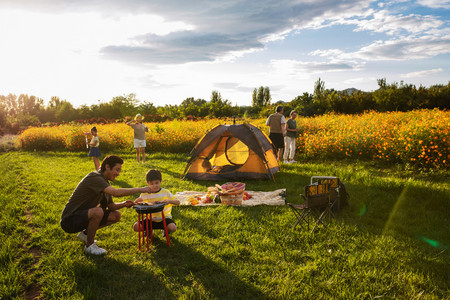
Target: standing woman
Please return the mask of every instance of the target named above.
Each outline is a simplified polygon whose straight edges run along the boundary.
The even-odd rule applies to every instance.
[[[147,127],[142,123],[143,118],[141,114],[137,114],[135,117],[135,123],[132,123],[132,121],[130,121],[125,124],[131,126],[134,130],[134,147],[136,150],[136,158],[138,163],[139,163],[141,159],[141,154],[142,156],[142,162],[145,163],[145,152],[146,142],[145,133],[149,131]]]
[[[293,109],[290,113],[290,118],[287,120],[286,125],[287,123],[286,130],[286,134],[284,138],[285,142],[284,163],[288,164],[293,163],[295,163],[294,157],[296,148],[296,142],[298,127],[297,129],[297,124],[295,120],[297,116],[297,112]]]

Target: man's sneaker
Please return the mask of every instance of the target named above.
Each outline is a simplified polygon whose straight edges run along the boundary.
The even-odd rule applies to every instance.
[[[296,163],[298,161],[292,160],[291,159],[289,163]]]
[[[290,164],[290,162],[286,160],[284,160],[284,164]]]
[[[103,255],[108,252],[104,249],[99,247],[98,246],[95,242],[89,246],[84,248],[85,253],[92,255]]]
[[[81,231],[77,236],[77,238],[84,242],[85,244],[87,241],[87,235],[83,232],[85,231]],[[93,241],[96,242],[96,240]]]

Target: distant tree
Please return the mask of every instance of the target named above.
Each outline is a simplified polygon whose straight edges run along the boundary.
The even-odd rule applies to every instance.
[[[204,106],[207,102],[206,100],[202,99],[198,99],[196,100],[192,97],[188,98],[186,98],[180,105],[180,110],[184,117],[191,116],[200,117],[204,117],[208,115],[208,110],[210,109],[204,107]],[[215,97],[218,98],[217,94]]]
[[[368,92],[365,92],[358,90],[351,92],[345,91],[337,92],[338,97],[330,98],[330,110],[338,113],[349,114],[361,113],[365,111],[375,109],[376,105],[373,100],[372,93]]]
[[[395,82],[391,84],[386,84],[386,78],[376,80],[378,81],[379,89],[373,92],[373,97],[379,111],[407,111],[417,107],[418,105],[415,100],[416,92],[416,87],[413,85],[408,85],[403,83],[403,81],[399,84]]]
[[[302,96],[298,96],[290,102],[290,106],[294,108],[298,113],[301,116],[313,116],[317,113],[319,105],[317,104],[313,101],[313,95],[306,92],[304,92]]]
[[[37,97],[33,95],[29,96],[25,94],[20,94],[17,100],[19,112],[22,113],[27,113],[31,115],[36,115],[43,107],[43,99]]]
[[[111,109],[113,113],[112,119],[113,118],[123,118],[127,116],[132,116],[136,114],[136,107],[139,101],[136,99],[136,95],[132,93],[128,95],[119,96],[115,97],[110,101]],[[119,113],[116,112],[121,112]]]
[[[17,99],[17,96],[14,94],[8,94],[8,96],[2,96],[2,102],[9,116],[15,116],[19,111]]]
[[[226,99],[223,99],[221,95],[218,91],[212,91],[211,98],[211,100],[209,104],[209,113],[208,115],[212,117],[221,117],[232,116],[237,109],[233,109],[233,108],[230,101]]]
[[[256,107],[261,108],[270,105],[271,100],[272,100],[269,87],[266,87],[260,86],[258,90],[256,88],[253,90],[252,97],[252,107]]]
[[[434,85],[427,89],[421,88],[418,93],[418,97],[420,97],[423,108],[433,108],[446,109],[450,109],[450,80],[447,85]]]
[[[90,119],[94,117],[93,113],[92,106],[90,107],[86,105],[81,105],[77,110],[78,114],[78,118],[81,120],[86,120]]]
[[[102,117],[106,119],[118,119],[122,118],[122,113],[120,110],[119,106],[113,105],[109,102],[100,102],[98,106],[98,113],[93,117]]]
[[[43,103],[43,99],[39,98],[35,96],[30,96],[26,94],[20,94],[18,98],[15,94],[10,94],[7,96],[2,96],[1,98],[2,108],[7,112],[6,122],[11,124],[13,123],[17,123],[21,126],[32,126],[38,124],[39,120],[38,116],[44,108]]]
[[[5,127],[7,119],[7,113],[6,106],[3,101],[3,96],[0,95],[0,128],[3,127]]]
[[[150,102],[146,102],[144,101],[143,103],[139,104],[138,108],[137,106],[137,111],[141,112],[141,114],[145,115],[156,114],[157,112],[157,108]]]
[[[222,97],[220,93],[221,92],[219,92],[215,90],[213,90],[211,96],[210,102],[213,103],[221,103],[223,102]]]
[[[327,99],[327,94],[328,96],[329,91],[325,89],[325,83],[319,78],[315,83],[314,88],[313,101],[317,109],[318,110],[314,113],[317,114],[321,114],[325,113],[328,109],[329,107]]]
[[[167,105],[167,104],[163,107],[159,106],[158,108],[157,106],[157,113],[162,116],[167,116],[174,119],[182,117],[178,106],[176,105]]]
[[[67,122],[72,121],[78,119],[78,115],[76,111],[71,103],[65,100],[63,100],[58,107],[55,114],[56,119],[61,122]]]

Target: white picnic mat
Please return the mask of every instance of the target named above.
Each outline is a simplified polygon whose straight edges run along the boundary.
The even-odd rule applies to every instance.
[[[285,205],[285,199],[280,195],[281,193],[285,194],[285,188],[277,190],[268,192],[256,191],[250,191],[246,190],[247,194],[253,195],[251,199],[242,201],[242,206],[270,205]],[[186,198],[191,196],[202,197],[206,196],[207,192],[187,191],[178,192],[174,195],[182,204]],[[200,203],[194,206],[201,206],[220,205],[220,203]]]

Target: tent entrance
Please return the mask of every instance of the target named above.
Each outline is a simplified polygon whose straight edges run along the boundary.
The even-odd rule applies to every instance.
[[[212,166],[240,166],[244,165],[247,161],[250,155],[250,150],[242,141],[237,138],[233,136],[228,136],[230,137],[224,138],[220,141],[218,146],[213,156],[210,161]]]

